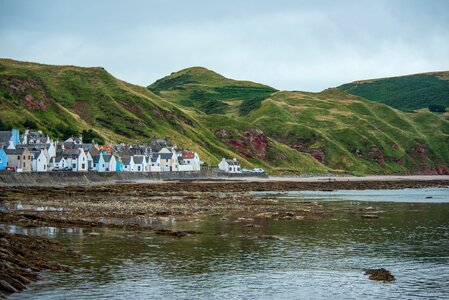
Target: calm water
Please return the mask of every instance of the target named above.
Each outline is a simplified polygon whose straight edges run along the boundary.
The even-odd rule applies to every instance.
[[[129,297],[136,299],[162,298],[171,299],[213,298],[218,299],[316,299],[331,298],[335,299],[386,298],[449,298],[449,189],[431,189],[426,190],[378,191],[362,191],[358,192],[338,191],[330,193],[293,193],[279,195],[294,200],[314,199],[333,200],[324,203],[334,209],[332,217],[320,220],[254,221],[259,227],[248,227],[249,222],[235,222],[214,217],[198,223],[171,223],[170,228],[200,230],[203,234],[178,239],[164,236],[157,236],[149,232],[137,232],[106,229],[98,231],[101,236],[89,236],[90,229],[68,228],[64,229],[48,228],[27,229],[27,233],[45,235],[65,243],[83,254],[82,259],[61,261],[74,267],[74,273],[49,272],[44,274],[44,280],[34,284],[26,291],[13,295],[10,299],[123,299]],[[398,279],[392,283],[374,282],[363,275],[364,268],[388,268]],[[380,219],[372,220],[362,219],[356,209],[369,206],[383,212]],[[257,237],[263,234],[276,235],[280,240],[265,240]],[[358,200],[379,201],[379,198],[386,202],[364,202]],[[10,231],[22,231],[11,226]]]

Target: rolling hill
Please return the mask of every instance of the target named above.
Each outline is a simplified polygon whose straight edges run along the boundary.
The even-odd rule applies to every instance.
[[[200,67],[186,69],[163,78],[146,88],[130,84],[115,78],[102,68],[83,68],[72,66],[54,66],[0,59],[0,120],[4,128],[13,126],[23,129],[25,125],[39,128],[56,138],[62,138],[69,133],[71,128],[77,131],[91,128],[108,141],[119,142],[148,141],[154,136],[167,136],[180,147],[198,151],[206,162],[215,164],[223,157],[237,157],[245,167],[260,166],[274,173],[338,173],[347,172],[357,174],[442,174],[448,172],[449,158],[449,122],[440,115],[427,112],[406,113],[347,93],[338,89],[330,89],[317,93],[278,91],[267,86],[251,82],[228,79],[216,73]],[[206,111],[202,103],[210,102],[227,105],[224,110]]]
[[[240,81],[226,78],[221,75],[202,67],[193,67],[173,73],[159,80],[148,86],[148,89],[166,99],[177,103],[187,107],[192,107],[209,114],[221,114],[225,113],[246,114],[254,107],[259,107],[262,100],[278,90],[268,86],[248,81]]]
[[[445,72],[437,72],[417,74],[404,76],[357,81],[339,86],[338,88],[351,94],[359,96],[374,101],[386,104],[402,110],[415,110],[423,108],[427,108],[431,105],[442,106],[449,109],[449,71]]]

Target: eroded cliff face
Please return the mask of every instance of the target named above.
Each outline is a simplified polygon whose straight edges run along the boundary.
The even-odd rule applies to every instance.
[[[268,144],[268,138],[262,130],[253,128],[246,131],[235,132],[228,130],[222,129],[216,132],[216,136],[225,143],[240,154],[246,158],[255,158],[265,160],[266,156]]]
[[[37,110],[43,110],[47,109],[50,105],[50,98],[44,87],[38,82],[34,80],[30,79],[26,79],[11,77],[5,77],[0,83],[1,86],[6,90],[5,97],[6,100],[10,100],[19,99],[21,105],[25,106],[28,110],[32,111]]]

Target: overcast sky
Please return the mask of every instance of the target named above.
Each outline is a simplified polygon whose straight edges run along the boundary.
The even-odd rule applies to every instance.
[[[52,64],[67,64],[83,66],[103,66],[116,77],[135,84],[146,85],[174,71],[193,66],[204,66],[228,77],[265,83],[279,89],[317,91],[355,80],[440,70],[449,70],[449,1],[415,1],[411,0],[401,1],[283,1],[279,0],[267,1],[183,1],[142,1],[80,0],[76,1],[0,0],[0,57]]]

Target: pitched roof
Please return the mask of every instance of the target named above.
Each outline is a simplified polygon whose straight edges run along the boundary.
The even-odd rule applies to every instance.
[[[11,131],[0,131],[0,143],[8,145],[9,143],[10,138],[11,140]]]
[[[64,155],[79,155],[80,153],[79,149],[66,149],[61,153]]]
[[[34,159],[38,158],[41,152],[42,151],[38,151],[35,150],[31,151],[31,153]]]
[[[17,150],[19,148],[27,148],[31,149],[40,150],[46,149],[48,150],[50,146],[50,144],[17,144],[16,146]]]
[[[232,159],[229,159],[225,161],[230,165],[234,165],[236,166],[240,165],[238,162],[238,161]]]
[[[158,153],[158,154],[161,158],[162,159],[168,160],[172,159],[173,153]]]
[[[55,160],[55,162],[59,162],[63,159],[65,158],[61,155],[56,155]]]
[[[149,160],[147,161],[156,162],[157,162],[158,158],[159,160],[160,155],[157,153],[153,153],[151,154],[153,155],[149,156]]]
[[[142,164],[144,161],[144,156],[133,156],[134,163],[137,164]]]
[[[110,162],[110,161],[112,157],[112,155],[103,155],[104,161],[106,162]]]
[[[185,159],[193,159],[195,157],[195,153],[190,151],[184,151],[182,154],[182,158]]]
[[[93,162],[95,163],[99,163],[100,159],[100,155],[95,155],[91,158],[93,158]]]
[[[127,157],[122,157],[122,161],[123,165],[129,165],[131,160],[131,157],[129,156],[125,156]]]
[[[28,148],[23,148],[19,149],[4,149],[4,150],[7,155],[20,155]]]

